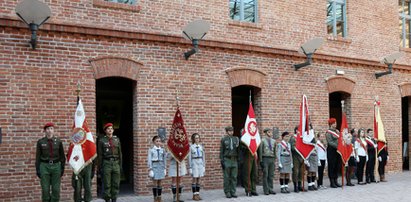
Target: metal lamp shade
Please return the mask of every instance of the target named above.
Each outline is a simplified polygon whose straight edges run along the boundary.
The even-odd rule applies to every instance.
[[[35,24],[39,26],[49,19],[51,15],[51,11],[48,5],[44,3],[37,0],[23,0],[23,1],[19,3],[16,7],[16,14],[27,24]]]

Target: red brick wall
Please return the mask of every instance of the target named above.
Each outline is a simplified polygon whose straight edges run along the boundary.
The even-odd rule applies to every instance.
[[[39,32],[39,46],[35,51],[26,47],[30,32],[13,21],[15,1],[0,1],[0,21],[9,23],[0,26],[0,124],[3,134],[3,141],[0,145],[0,197],[6,201],[40,201],[40,187],[34,169],[35,143],[42,136],[41,127],[47,121],[56,122],[58,135],[63,139],[66,149],[76,100],[75,90],[78,79],[83,83],[82,95],[92,131],[95,132],[95,79],[97,75],[112,76],[124,75],[115,64],[102,75],[95,71],[89,60],[107,56],[131,59],[141,64],[138,74],[135,78],[137,83],[134,95],[134,178],[136,194],[148,194],[151,183],[147,175],[146,158],[151,139],[160,125],[169,129],[175,110],[175,95],[181,97],[181,109],[188,133],[198,132],[202,135],[207,154],[207,170],[204,184],[206,189],[222,188],[222,176],[218,156],[218,142],[224,133],[223,128],[231,123],[231,84],[236,82],[230,80],[226,70],[234,68],[248,68],[264,72],[262,87],[256,98],[256,114],[261,128],[276,126],[282,131],[287,130],[291,131],[298,122],[298,109],[302,94],[308,95],[313,125],[318,130],[325,130],[328,116],[328,88],[326,79],[335,75],[335,69],[345,70],[345,76],[355,82],[350,101],[352,127],[372,128],[374,95],[378,95],[382,103],[381,112],[390,145],[390,161],[387,168],[391,172],[401,172],[401,96],[398,84],[411,82],[408,70],[395,69],[393,74],[376,79],[373,72],[384,71],[376,62],[383,56],[399,49],[397,37],[398,21],[396,2],[380,2],[377,7],[370,1],[348,5],[349,40],[329,40],[321,50],[323,59],[315,60],[313,65],[294,72],[292,65],[303,60],[293,52],[302,42],[315,36],[326,36],[325,15],[325,2],[320,0],[300,1],[260,1],[260,24],[250,25],[231,21],[228,17],[228,3],[224,1],[138,1],[142,9],[138,12],[92,6],[92,1],[46,1],[52,8],[54,16],[50,22],[53,26],[44,25],[45,30]],[[212,28],[206,39],[211,41],[205,46],[200,46],[200,52],[185,61],[182,54],[189,49],[188,45],[181,44],[174,36],[180,36],[181,29],[187,22],[200,17],[212,22]],[[54,24],[108,27],[108,31],[84,34],[80,26],[53,31]],[[62,198],[65,202],[71,198],[70,171],[68,167],[62,183]],[[164,42],[141,37],[137,40],[126,37],[140,32],[159,33]],[[411,58],[408,52],[401,62],[403,69],[410,69]],[[124,31],[117,37],[106,37],[111,28]],[[187,176],[183,182],[188,187],[191,182]],[[220,44],[230,48],[219,48],[219,41],[231,42]],[[249,84],[262,79],[250,77]],[[166,179],[163,183],[167,188],[170,180]],[[80,31],[75,34],[71,33],[75,29]]]

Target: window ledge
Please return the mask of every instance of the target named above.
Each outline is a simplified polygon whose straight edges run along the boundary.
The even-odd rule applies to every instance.
[[[346,44],[352,43],[352,39],[345,38],[340,36],[336,36],[328,35],[327,40],[329,41],[333,41],[343,43],[348,43]]]
[[[257,23],[248,22],[238,21],[234,21],[234,20],[228,23],[231,26],[235,26],[249,28],[257,29],[262,30],[263,28],[263,26],[261,24]]]
[[[141,6],[139,5],[132,5],[120,3],[110,2],[102,0],[93,0],[93,6],[97,7],[106,8],[117,9],[129,11],[136,12],[140,12],[141,8]]]
[[[411,53],[411,48],[408,48],[400,47],[400,51],[407,52],[407,53]]]

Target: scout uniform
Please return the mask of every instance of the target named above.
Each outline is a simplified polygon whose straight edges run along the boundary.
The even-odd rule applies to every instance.
[[[328,144],[327,151],[328,169],[328,173],[330,181],[330,187],[334,188],[341,187],[341,185],[337,183],[338,174],[338,170],[340,167],[340,157],[338,153],[337,154],[338,141],[339,135],[336,129],[330,128],[330,129],[326,131],[326,139]],[[329,125],[330,126],[336,123],[336,119],[331,117],[328,121]]]
[[[313,149],[313,150],[308,158],[308,164],[309,162],[307,178],[308,186],[308,190],[317,190],[317,188],[315,185],[316,174],[318,170],[318,153],[316,149]]]
[[[273,182],[275,169],[276,151],[276,144],[275,140],[269,137],[264,137],[266,138],[263,138],[260,146],[258,151],[258,155],[260,158],[260,162],[263,172],[263,186],[264,194],[267,195],[272,194],[276,194],[273,190]],[[265,134],[267,130],[264,130]]]
[[[295,134],[291,136],[289,143],[291,148],[293,164],[292,173],[292,178],[294,186],[294,192],[298,192],[303,190],[302,187],[302,179],[304,174],[303,172],[304,160],[298,152],[297,153],[296,146],[296,142],[297,134]],[[297,184],[298,181],[298,186]]]
[[[122,163],[122,158],[121,145],[120,141],[118,137],[114,135],[110,138],[106,135],[100,139],[98,143],[98,150],[99,168],[102,169],[103,176],[104,192],[104,198],[106,201],[110,201],[110,199],[114,202],[116,201],[119,192],[120,180],[120,175]],[[113,126],[110,122],[103,127],[105,131],[107,127]]]
[[[224,174],[224,192],[227,198],[231,198],[232,197],[237,198],[236,192],[237,178],[238,166],[237,162],[239,143],[239,138],[235,136],[231,135],[226,135],[221,139],[220,146],[220,158],[221,164]],[[226,127],[225,129],[228,134],[229,131],[233,132],[233,127]]]
[[[168,169],[169,177],[177,177],[177,163],[174,157],[171,156],[173,155],[168,155],[170,161],[170,165]],[[182,162],[178,164],[179,166],[179,177],[185,176],[187,173],[186,162],[184,159]],[[176,196],[177,190],[175,185],[172,185],[171,190],[172,188],[173,198],[173,202],[177,201],[176,200]],[[181,197],[182,190],[183,188],[180,184],[179,189],[179,194]]]
[[[53,136],[53,137],[49,139],[46,137],[39,139],[36,146],[36,161],[35,163],[37,176],[41,179],[42,197],[42,201],[47,202],[54,202],[60,200],[60,190],[61,178],[64,172],[64,168],[66,159],[65,156],[62,141],[58,138]],[[49,127],[54,127],[54,123],[46,123],[43,129],[45,130]]]
[[[366,138],[367,146],[368,160],[366,164],[366,182],[368,183],[372,182],[376,182],[374,173],[375,169],[377,144],[374,138],[370,138],[368,137]]]
[[[73,198],[75,202],[83,202],[81,201],[89,202],[92,200],[92,196],[91,189],[92,180],[91,180],[94,176],[94,163],[91,163],[82,169],[81,171],[78,175],[72,174],[72,186],[74,190]],[[82,198],[82,187],[84,187],[84,198]]]
[[[195,144],[191,144],[190,149],[188,160],[190,171],[191,169],[191,174],[193,178],[199,178],[204,176],[205,172],[205,153],[202,145],[201,144],[197,144],[193,143]],[[201,200],[200,195],[199,197],[200,185],[198,184],[192,184],[193,200]]]
[[[166,158],[167,154],[165,150],[161,147],[153,146],[153,147],[149,149],[148,154],[147,163],[150,170],[150,177],[154,180],[161,180],[165,178],[165,173],[166,167],[165,169],[166,163]],[[161,201],[162,189],[161,185],[156,187],[153,187],[153,194],[155,201]]]
[[[280,174],[291,174],[293,166],[292,155],[290,148],[291,147],[289,143],[283,140],[277,145],[277,155],[279,170]],[[281,193],[290,193],[288,189],[288,182],[289,178],[281,179],[280,177]]]
[[[248,146],[243,143],[242,145],[241,143],[241,148],[243,155],[243,164],[244,172],[243,179],[245,191],[247,196],[258,196],[257,189],[256,191],[257,171],[257,164],[256,159],[249,150]]]

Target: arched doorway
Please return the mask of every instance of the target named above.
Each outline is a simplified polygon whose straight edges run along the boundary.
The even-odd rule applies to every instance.
[[[411,83],[407,82],[399,85],[401,95],[402,103],[401,107],[402,113],[402,160],[403,164],[402,169],[405,170],[410,170],[410,133],[411,126],[410,128],[411,122],[410,123],[411,109]]]
[[[349,94],[345,92],[334,92],[329,94],[329,117],[335,118],[337,121],[337,129],[340,129],[341,125],[343,108],[342,107],[342,101],[344,101],[344,111],[347,115],[348,122],[350,122],[350,116],[347,114],[350,114],[351,108],[351,103],[350,94]]]
[[[120,140],[122,148],[123,160],[120,190],[120,195],[133,193],[133,152],[134,154],[133,145],[133,97],[136,86],[136,82],[129,79],[118,77],[107,77],[96,80],[96,119],[98,137],[104,135],[104,132],[102,128],[105,123],[110,122],[114,124],[114,128],[115,130],[114,135],[118,136]],[[101,193],[101,188],[102,186],[101,179],[98,179],[97,193]]]

